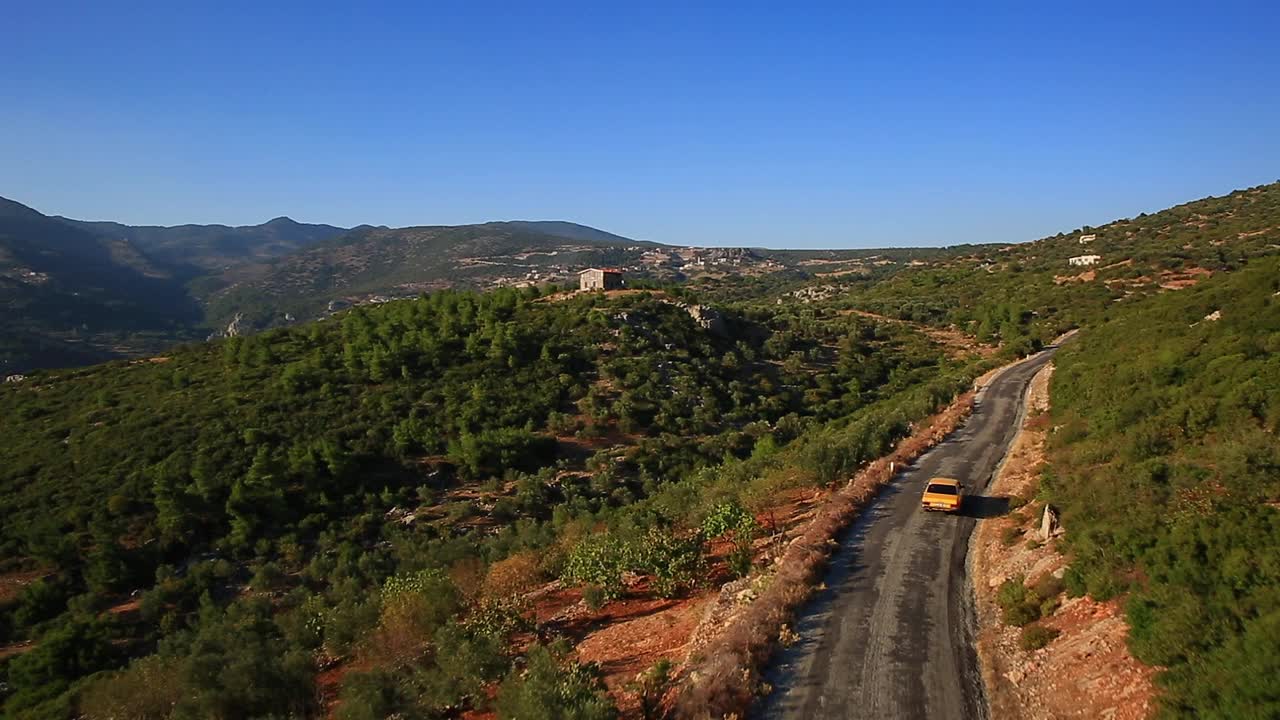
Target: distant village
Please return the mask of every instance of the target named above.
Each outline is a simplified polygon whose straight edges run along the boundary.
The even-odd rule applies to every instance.
[[[785,265],[748,248],[720,248],[624,246],[606,253],[597,245],[565,245],[553,250],[532,250],[506,255],[457,258],[456,262],[461,278],[478,270],[490,271],[476,278],[475,286],[485,288],[514,287],[537,287],[551,284],[576,287],[580,290],[609,290],[624,287],[626,277],[636,277],[681,279],[703,275],[733,274],[760,275],[784,269]],[[455,279],[403,287],[403,292],[342,297],[330,301],[323,316],[331,315],[356,305],[377,304],[415,297],[419,294],[455,285]],[[595,266],[587,264],[613,252],[632,259],[619,265]],[[214,336],[236,335],[235,327]]]
[[[767,273],[783,269],[783,265],[775,260],[761,256],[749,248],[648,247],[642,246],[619,248],[626,255],[635,257],[634,261],[607,268],[618,273],[651,277],[675,277],[709,274],[732,269],[737,274],[748,270],[753,274]],[[523,274],[491,278],[490,285],[494,287],[577,283],[584,268],[581,263],[569,262],[561,263],[554,262],[527,269]],[[600,247],[582,246],[549,251],[524,253],[496,258],[471,258],[460,261],[464,265],[515,265],[512,261],[525,260],[537,255],[546,258],[562,256],[579,259],[586,255],[599,255]]]

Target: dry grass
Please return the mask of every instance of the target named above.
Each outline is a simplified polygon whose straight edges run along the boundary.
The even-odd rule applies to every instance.
[[[760,671],[792,621],[797,610],[819,583],[831,554],[838,546],[836,538],[893,476],[893,468],[907,464],[944,439],[971,412],[974,394],[970,392],[959,397],[949,406],[925,421],[914,434],[900,441],[892,453],[869,464],[824,503],[799,537],[792,541],[776,565],[777,569],[757,598],[731,620],[723,632],[711,641],[699,656],[690,660],[683,689],[675,705],[676,718],[719,718],[746,715],[760,683]]]

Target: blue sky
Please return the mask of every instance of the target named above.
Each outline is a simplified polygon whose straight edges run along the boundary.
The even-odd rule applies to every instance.
[[[638,238],[675,243],[788,247],[852,247],[1026,240],[1280,178],[1280,3],[1009,3],[1005,4],[797,3],[581,3],[296,3],[41,3],[0,0],[0,193],[51,214],[143,224],[256,223],[280,215],[330,224],[454,224],[499,219],[568,219]]]

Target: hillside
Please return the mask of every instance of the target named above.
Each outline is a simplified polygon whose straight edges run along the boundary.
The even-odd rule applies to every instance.
[[[397,228],[362,226],[348,230],[327,225],[305,224],[283,217],[256,226],[190,225],[159,227],[50,217],[7,200],[10,242],[37,253],[42,243],[75,237],[81,245],[110,249],[111,263],[75,263],[82,271],[67,274],[45,290],[80,299],[74,308],[55,309],[47,298],[37,301],[30,291],[44,277],[10,252],[0,259],[10,283],[27,286],[10,308],[39,308],[0,329],[0,340],[8,373],[42,367],[77,366],[114,357],[150,355],[175,343],[215,334],[239,334],[326,316],[335,310],[447,288],[476,289],[575,283],[578,271],[593,265],[623,267],[632,286],[699,279],[730,282],[750,278],[772,278],[763,284],[749,284],[746,296],[757,294],[762,287],[788,285],[815,275],[883,275],[907,260],[938,255],[936,250],[775,251],[759,249],[678,247],[634,240],[582,225],[561,221],[504,221],[476,225]],[[134,306],[98,295],[103,284],[160,302],[155,307],[165,318],[139,315]],[[129,280],[135,270],[148,277],[141,285]],[[50,247],[48,260],[66,251],[67,247]]]
[[[1271,184],[1015,246],[989,248],[904,269],[885,278],[808,282],[779,295],[814,306],[876,313],[910,323],[962,331],[1017,351],[1035,349],[1069,327],[1083,327],[1078,340],[1060,352],[1052,389],[1053,425],[1041,499],[1060,510],[1064,536],[1057,547],[1071,563],[1062,582],[1027,577],[1029,596],[1056,583],[1072,597],[1087,594],[1100,602],[1119,597],[1130,629],[1127,645],[1135,657],[1158,668],[1160,717],[1269,717],[1280,707],[1280,698],[1264,679],[1280,672],[1276,649],[1279,575],[1270,561],[1280,543],[1280,463],[1275,436],[1280,383],[1274,358],[1280,319],[1280,184]],[[1054,622],[1051,597],[1028,616]],[[1097,255],[1088,266],[1070,264],[1081,255]]]
[[[1167,667],[1165,709],[1172,716],[1257,714],[1275,695],[1236,679],[1274,674],[1276,537],[1275,366],[1280,187],[1275,184],[1021,245],[925,251],[813,251],[699,250],[535,233],[522,224],[356,230],[227,278],[212,307],[324,313],[335,298],[358,302],[389,288],[416,298],[360,305],[315,321],[78,370],[42,371],[0,387],[0,411],[12,440],[0,446],[0,663],[5,670],[4,711],[17,717],[439,716],[498,706],[508,718],[549,687],[606,718],[622,686],[605,695],[594,667],[577,662],[556,636],[580,642],[628,609],[706,596],[733,577],[751,576],[765,524],[793,498],[818,493],[884,453],[985,370],[1035,348],[1068,327],[1083,328],[1055,374],[1048,500],[1062,507],[1072,593],[1126,594],[1136,656]],[[6,205],[7,262],[118,268],[140,289],[150,274],[165,288],[166,272],[130,243],[119,246],[18,205]],[[529,280],[579,264],[622,264],[692,281],[665,290],[576,295],[508,287],[481,293],[436,288]],[[1073,267],[1084,234],[1099,263]],[[1234,687],[1231,703],[1213,688]]]
[[[261,265],[235,268],[199,283],[211,319],[218,325],[240,314],[247,326],[260,328],[292,322],[286,318],[312,318],[353,305],[410,297],[442,288],[484,289],[515,286],[576,285],[578,272],[589,267],[615,267],[623,270],[633,287],[701,280],[736,285],[744,280],[754,289],[747,296],[760,292],[751,282],[764,277],[766,286],[785,285],[816,276],[880,276],[916,259],[945,256],[949,250],[928,249],[799,251],[756,248],[701,248],[632,240],[573,223],[515,221],[462,226],[435,226],[404,228],[366,228]]]
[[[1053,424],[1045,497],[1061,509],[1071,567],[1065,578],[1068,593],[1104,600],[1123,594],[1130,627],[1129,647],[1139,660],[1164,669],[1158,677],[1165,717],[1270,717],[1280,711],[1280,696],[1273,684],[1258,681],[1280,674],[1280,493],[1280,266],[1275,258],[1253,261],[1241,271],[1134,305],[1063,351],[1053,382]]]
[[[744,510],[784,490],[825,484],[878,454],[972,377],[980,358],[957,357],[908,328],[789,308],[757,309],[747,316],[691,308],[669,296],[643,294],[542,301],[534,288],[477,294],[441,291],[420,299],[352,310],[331,320],[186,348],[149,361],[120,362],[77,371],[43,372],[0,388],[0,410],[15,441],[0,447],[3,572],[36,579],[0,607],[0,629],[11,644],[6,712],[57,717],[75,708],[91,717],[129,716],[177,702],[177,716],[216,717],[314,713],[318,697],[342,696],[350,712],[436,714],[481,703],[512,666],[516,639],[531,632],[523,594],[559,576],[595,608],[621,597],[678,598],[705,581],[750,571],[754,522]],[[571,673],[589,698],[596,692],[585,669]],[[622,582],[625,570],[651,578],[647,588]],[[525,680],[515,671],[503,686],[508,699]],[[119,675],[88,675],[124,664],[142,657]],[[341,667],[337,686],[319,672]]]
[[[106,221],[84,221],[58,217],[61,221],[96,235],[128,241],[155,259],[189,276],[207,272],[216,272],[247,262],[260,262],[284,255],[345,233],[348,229],[320,224],[304,224],[283,216],[259,225],[234,227],[222,225],[132,226]]]
[[[195,336],[189,330],[200,319],[200,309],[189,297],[171,270],[127,239],[103,237],[68,225],[15,202],[0,199],[0,309],[0,373],[4,375],[32,367],[94,362],[121,355],[149,352]]]
[[[527,229],[530,223],[489,223],[480,225],[360,229],[269,263],[230,270],[201,284],[211,291],[206,299],[211,317],[218,321],[243,312],[255,326],[280,324],[285,313],[298,317],[317,317],[332,303],[343,307],[377,298],[412,297],[431,290],[459,287],[483,288],[522,283],[536,284],[567,280],[579,270],[592,265],[616,265],[648,246],[584,228],[580,235],[604,235],[606,239],[577,240]]]
[[[1260,257],[1280,256],[1280,182],[1183,204],[1169,209],[1017,245],[953,248],[950,254],[918,261],[886,276],[841,276],[820,278],[787,288],[783,296],[807,302],[868,311],[902,320],[958,329],[982,340],[1033,348],[1054,338],[1066,329],[1103,321],[1127,305],[1163,292],[1189,287],[1214,274],[1233,271]],[[1071,258],[1092,256],[1090,265],[1072,265]]]
[[[348,230],[328,225],[304,224],[282,217],[260,225],[232,227],[220,225],[138,226],[46,216],[11,201],[4,202],[44,221],[43,231],[14,227],[10,237],[22,237],[30,249],[62,233],[111,250],[124,268],[143,268],[150,281],[135,288],[126,274],[106,278],[107,266],[85,266],[86,275],[67,276],[59,286],[63,295],[78,293],[83,282],[87,297],[80,309],[63,311],[61,324],[36,311],[0,330],[0,344],[8,348],[6,371],[84,364],[114,357],[139,357],[176,343],[214,334],[239,334],[316,319],[351,306],[409,297],[444,288],[473,289],[576,284],[578,271],[595,265],[623,268],[633,288],[700,280],[708,290],[723,285],[718,297],[750,299],[780,288],[793,288],[811,278],[879,279],[909,265],[953,256],[967,249],[775,250],[756,248],[702,248],[633,240],[590,227],[563,221],[503,221],[475,225],[396,228],[362,226]],[[165,297],[166,321],[134,316],[129,306],[116,304],[108,321],[93,320],[95,283],[115,283],[151,297]],[[15,260],[6,272],[21,283],[30,269]]]

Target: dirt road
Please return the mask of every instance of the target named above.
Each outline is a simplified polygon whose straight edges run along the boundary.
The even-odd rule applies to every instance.
[[[999,373],[977,397],[973,414],[961,428],[898,475],[842,538],[823,589],[817,592],[796,623],[799,640],[779,652],[765,679],[773,688],[752,716],[771,719],[874,718],[984,719],[987,711],[973,639],[972,589],[966,581],[966,557],[970,534],[979,519],[1004,514],[1006,502],[981,496],[1020,425],[1024,394],[1031,377],[1054,353],[1051,348]],[[962,515],[927,514],[919,510],[919,499],[928,478],[941,475],[962,479],[969,494]]]

